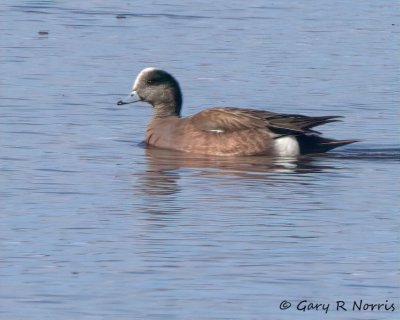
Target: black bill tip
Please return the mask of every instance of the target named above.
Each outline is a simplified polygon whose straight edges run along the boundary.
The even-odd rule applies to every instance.
[[[117,105],[122,105],[127,104],[121,100],[120,99],[117,103]]]

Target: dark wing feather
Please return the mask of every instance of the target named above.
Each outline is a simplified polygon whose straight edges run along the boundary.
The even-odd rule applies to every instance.
[[[311,130],[311,128],[328,123],[338,121],[339,116],[328,116],[312,117],[294,114],[279,114],[267,111],[251,109],[231,108],[211,108],[200,112],[193,116],[187,119],[189,121],[200,130],[207,131],[212,131],[219,130],[225,132],[229,132],[259,128],[268,128],[275,133],[285,135],[290,134],[295,135],[307,133],[318,133],[317,131]]]
[[[271,117],[267,119],[269,124],[268,127],[273,131],[284,133],[288,131],[287,133],[297,132],[300,133],[320,133],[310,128],[333,122],[340,121],[338,118],[342,118],[339,116],[328,116],[312,117],[300,115],[292,114],[278,114],[278,115]]]

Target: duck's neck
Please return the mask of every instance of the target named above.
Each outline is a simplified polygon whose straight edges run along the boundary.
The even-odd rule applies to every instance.
[[[180,108],[178,108],[174,105],[173,104],[171,105],[161,104],[163,105],[157,105],[153,106],[153,115],[152,113],[153,118],[157,118],[174,117],[180,117]]]
[[[181,105],[174,102],[170,103],[165,103],[161,104],[153,105],[153,110],[152,117],[155,118],[161,118],[173,116],[178,117],[180,117],[180,113]]]
[[[153,118],[160,118],[173,116],[180,117],[180,114],[183,100],[181,91],[179,85],[175,79],[173,79],[173,83],[168,87],[162,90],[162,98],[157,101],[150,102],[153,106]]]

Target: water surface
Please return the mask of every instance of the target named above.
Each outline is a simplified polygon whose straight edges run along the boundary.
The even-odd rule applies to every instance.
[[[397,319],[399,315],[399,152],[399,10],[394,1],[306,1],[198,2],[160,1],[141,3],[122,1],[4,1],[0,5],[0,170],[0,319],[11,319],[241,319]],[[114,103],[128,93],[136,73],[148,65],[164,68],[179,78],[184,94],[184,116],[210,106],[242,106],[281,112],[314,115],[344,115],[344,121],[321,128],[326,136],[341,139],[362,139],[360,143],[323,155],[294,159],[200,157],[143,147],[141,143],[151,109],[144,105],[117,107]],[[394,303],[396,311],[336,311],[335,301],[344,300],[350,309],[353,300],[369,303]],[[296,310],[296,305],[301,301],[331,304],[329,312]],[[283,299],[293,303],[285,312],[278,308]]]

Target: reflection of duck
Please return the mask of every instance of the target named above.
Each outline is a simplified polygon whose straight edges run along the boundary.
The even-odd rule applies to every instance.
[[[170,149],[200,154],[229,156],[236,155],[268,155],[288,157],[311,153],[319,153],[328,151],[334,148],[355,142],[355,140],[334,140],[321,137],[318,132],[311,129],[317,126],[336,121],[339,116],[327,116],[313,117],[289,114],[279,114],[262,110],[231,108],[210,108],[186,118],[181,118],[182,97],[179,85],[173,76],[162,70],[151,68],[145,68],[138,76],[134,84],[132,93],[124,100],[119,101],[118,105],[140,101],[149,102],[153,107],[153,116],[147,128],[146,142],[150,145],[166,149]]]
[[[145,149],[148,162],[148,171],[149,177],[155,175],[159,177],[165,175],[170,177],[181,168],[198,169],[205,169],[204,173],[215,175],[232,175],[240,177],[251,176],[258,176],[261,178],[270,173],[307,173],[318,172],[329,167],[314,165],[312,157],[291,158],[260,156],[243,156],[239,157],[235,156],[228,157],[210,156],[194,154],[189,154],[173,150],[161,149],[149,146]],[[165,177],[160,181],[165,181]]]

